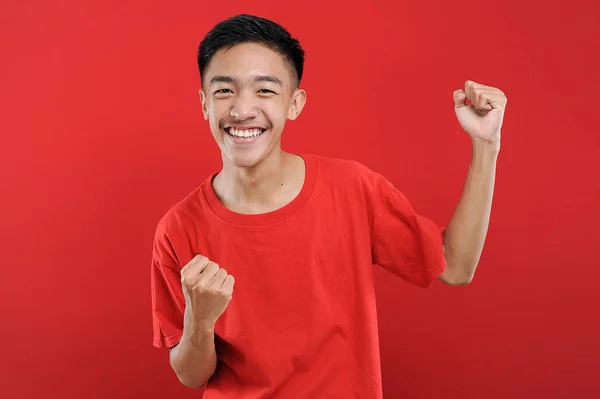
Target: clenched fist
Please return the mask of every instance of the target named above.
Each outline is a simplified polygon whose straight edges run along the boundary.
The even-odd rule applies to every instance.
[[[214,329],[214,325],[216,321],[223,313],[231,300],[235,281],[233,276],[229,275],[226,270],[219,267],[219,265],[200,255],[196,255],[181,271],[181,279],[183,291],[186,300],[185,319],[185,323],[193,329]]]
[[[474,139],[490,144],[499,144],[507,100],[505,95],[500,89],[474,82],[469,80],[465,84],[464,90],[460,89],[454,91],[455,112],[461,127]],[[468,99],[471,104],[466,104]]]

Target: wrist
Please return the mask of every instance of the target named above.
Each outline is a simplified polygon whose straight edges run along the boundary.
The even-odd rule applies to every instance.
[[[494,141],[488,141],[474,138],[472,141],[472,146],[473,154],[474,158],[492,158],[492,159],[497,157],[500,151],[501,146],[500,144],[500,140]]]
[[[214,325],[210,325],[206,323],[193,324],[189,323],[184,326],[182,340],[187,340],[193,343],[198,343],[206,340],[214,338]]]
[[[185,328],[191,332],[189,333],[199,334],[214,333],[214,323],[208,322],[201,320],[191,320],[187,322],[189,323],[185,323]]]
[[[190,308],[186,307],[184,318],[184,335],[203,335],[207,334],[214,333],[214,323],[204,320],[197,318],[192,312]]]

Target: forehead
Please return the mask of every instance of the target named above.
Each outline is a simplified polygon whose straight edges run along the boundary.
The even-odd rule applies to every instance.
[[[242,43],[229,48],[219,49],[212,58],[205,72],[204,82],[209,82],[212,76],[229,76],[237,80],[243,81],[247,81],[257,76],[266,75],[273,76],[282,81],[286,85],[290,85],[292,78],[292,69],[282,55],[264,45],[256,43]]]

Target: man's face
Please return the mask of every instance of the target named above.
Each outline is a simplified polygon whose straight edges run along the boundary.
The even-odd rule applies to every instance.
[[[200,93],[204,118],[208,120],[213,135],[222,152],[224,158],[237,167],[251,168],[270,154],[274,148],[280,148],[280,140],[286,120],[293,120],[300,114],[305,102],[305,92],[296,88],[294,75],[281,55],[261,44],[243,43],[230,48],[218,51],[211,60],[203,78],[203,87]]]

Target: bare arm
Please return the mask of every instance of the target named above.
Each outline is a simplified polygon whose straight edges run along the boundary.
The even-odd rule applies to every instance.
[[[207,383],[216,370],[217,358],[215,347],[215,336],[214,327],[217,320],[226,309],[232,296],[235,279],[218,265],[202,255],[197,255],[181,270],[183,291],[186,299],[182,337],[179,344],[170,349],[170,363],[182,384],[194,388],[201,388]]]
[[[456,113],[460,126],[472,137],[472,159],[460,200],[447,227],[444,243],[447,268],[439,278],[450,285],[463,285],[471,282],[479,261],[487,234],[491,211],[498,155],[500,150],[501,133],[507,99],[502,90],[467,80],[464,90],[460,89],[453,93]]]
[[[209,328],[195,328],[192,326],[185,326],[181,342],[170,350],[170,363],[182,384],[192,388],[200,388],[206,384],[215,371],[217,358],[216,355],[214,341],[214,330]]]
[[[477,267],[484,245],[490,218],[495,180],[496,164],[500,146],[496,144],[490,145],[473,140],[473,155],[461,197],[446,230],[444,246],[447,268],[439,279],[451,285],[461,285],[468,284],[472,279]]]

